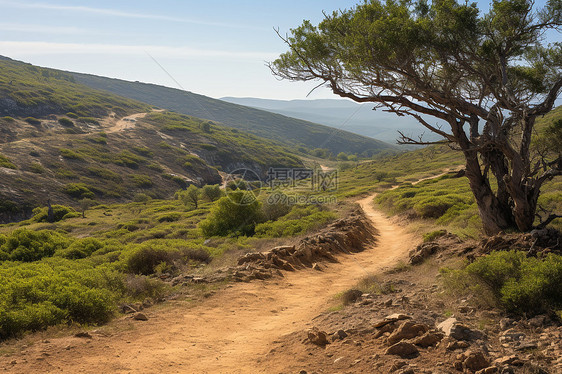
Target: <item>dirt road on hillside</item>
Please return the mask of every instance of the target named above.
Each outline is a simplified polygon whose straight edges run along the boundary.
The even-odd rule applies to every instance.
[[[379,232],[376,245],[360,253],[339,256],[340,263],[323,265],[324,271],[306,270],[285,273],[285,278],[239,284],[225,288],[197,306],[188,309],[182,301],[171,301],[169,306],[147,309],[148,321],[135,321],[125,318],[112,322],[101,330],[111,334],[94,334],[92,339],[70,337],[53,339],[36,344],[13,356],[0,358],[0,366],[13,373],[51,372],[64,373],[160,373],[265,373],[262,364],[267,366],[267,372],[283,372],[285,363],[292,361],[292,356],[277,362],[262,362],[275,340],[284,335],[307,328],[314,317],[327,310],[335,293],[349,288],[362,278],[406,259],[408,250],[417,244],[417,240],[372,206],[373,195],[357,201]]]
[[[116,121],[114,125],[110,127],[105,129],[105,133],[112,133],[119,132],[123,131],[127,129],[134,128],[136,125],[136,121],[143,118],[147,115],[152,112],[140,112],[142,113],[136,113],[122,118]],[[152,111],[153,112],[161,112],[165,110],[161,109],[156,109]]]

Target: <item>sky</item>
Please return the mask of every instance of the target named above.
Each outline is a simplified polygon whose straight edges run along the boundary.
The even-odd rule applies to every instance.
[[[0,0],[0,55],[42,66],[175,87],[216,98],[227,96],[279,99],[304,99],[316,83],[278,81],[265,65],[287,49],[274,30],[285,33],[306,19],[316,24],[323,18],[322,12],[353,7],[359,0],[237,0],[182,0],[132,1]],[[334,98],[328,89],[323,88],[313,91],[309,98]],[[544,0],[538,0],[537,5],[544,4]],[[482,6],[486,7],[487,1],[482,1]]]

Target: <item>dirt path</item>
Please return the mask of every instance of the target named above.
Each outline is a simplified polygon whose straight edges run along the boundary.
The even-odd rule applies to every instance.
[[[407,251],[418,242],[401,227],[394,224],[372,206],[373,195],[357,201],[380,233],[376,246],[359,253],[340,257],[340,263],[324,265],[324,271],[304,270],[286,274],[285,278],[239,284],[227,287],[197,306],[188,309],[180,300],[168,306],[146,310],[150,320],[144,322],[121,318],[100,331],[115,331],[111,335],[94,334],[92,339],[71,337],[52,339],[46,343],[38,343],[11,357],[0,358],[0,367],[5,366],[9,372],[28,373],[32,372],[95,373],[125,372],[146,373],[166,372],[173,373],[251,373],[282,372],[284,362],[267,363],[267,372],[259,362],[269,350],[272,343],[281,336],[305,328],[314,317],[328,308],[334,294],[352,286],[363,277],[393,266],[406,257]]]
[[[110,127],[105,129],[105,133],[114,133],[123,131],[127,129],[134,128],[136,125],[136,121],[143,118],[151,112],[143,112],[139,113],[136,113],[122,118],[116,121],[114,125]],[[156,109],[152,112],[160,112],[165,111],[162,109]]]

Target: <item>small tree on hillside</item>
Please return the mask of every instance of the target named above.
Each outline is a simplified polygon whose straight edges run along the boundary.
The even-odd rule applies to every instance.
[[[218,199],[222,196],[222,192],[219,185],[205,185],[202,189],[201,194],[210,201],[212,202]]]
[[[95,200],[88,198],[84,198],[79,201],[80,208],[82,215],[83,218],[87,218],[85,216],[86,211],[90,208],[98,204]]]
[[[176,194],[177,198],[187,207],[192,207],[197,210],[198,204],[201,192],[195,185],[190,185],[186,190],[180,191]]]
[[[562,173],[562,159],[559,155],[548,158],[531,152],[531,140],[536,119],[551,111],[562,87],[562,43],[545,44],[544,33],[548,30],[559,31],[562,26],[562,0],[549,0],[542,10],[534,10],[532,0],[493,0],[487,14],[480,14],[475,3],[459,3],[455,0],[382,1],[370,0],[351,9],[328,14],[317,27],[306,21],[284,38],[290,50],[269,65],[274,74],[282,78],[297,81],[319,80],[337,95],[359,102],[370,102],[400,116],[411,116],[427,129],[443,137],[443,141],[462,152],[466,160],[466,175],[476,200],[486,233],[493,234],[503,230],[516,229],[527,231],[533,227],[540,189],[545,182]],[[413,139],[401,133],[400,142],[408,144],[431,144],[423,139]],[[492,187],[491,178],[497,182],[497,188]]]

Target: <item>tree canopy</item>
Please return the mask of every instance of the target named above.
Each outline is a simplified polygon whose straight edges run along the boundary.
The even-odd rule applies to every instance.
[[[274,74],[282,78],[297,81],[317,80],[338,95],[359,102],[372,102],[385,110],[401,116],[412,116],[429,130],[442,136],[443,141],[462,151],[466,159],[466,174],[478,204],[485,231],[490,234],[509,229],[530,230],[533,226],[540,189],[544,182],[562,174],[562,161],[559,154],[532,153],[531,140],[536,118],[551,111],[562,89],[562,43],[547,43],[545,33],[559,33],[562,25],[562,0],[549,0],[543,8],[537,10],[532,0],[493,0],[487,13],[481,12],[475,3],[460,3],[455,0],[415,1],[371,0],[348,10],[340,10],[329,14],[316,26],[306,21],[283,38],[290,49],[269,65]],[[401,133],[399,143],[429,144],[422,138],[414,139]],[[497,189],[491,187],[490,178],[496,179]]]

